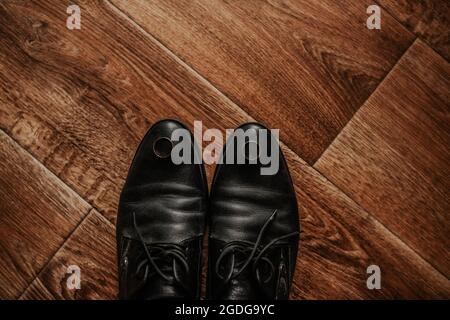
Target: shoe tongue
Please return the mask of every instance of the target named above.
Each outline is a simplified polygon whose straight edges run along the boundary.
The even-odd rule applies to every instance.
[[[256,299],[261,295],[257,295],[261,288],[258,287],[253,275],[251,266],[248,266],[240,275],[233,279],[226,285],[221,294],[220,299],[227,300],[235,300]],[[246,258],[241,254],[232,254],[223,260],[221,266],[222,266],[221,271],[222,275],[228,274],[233,265],[233,261],[239,260],[239,264],[234,266],[233,273],[236,273],[241,268],[243,263],[241,259]]]
[[[172,281],[168,281],[160,277],[152,277],[148,282],[144,288],[142,288],[139,295],[144,299],[148,300],[171,299],[186,299],[186,296],[183,290],[179,285],[172,283]]]
[[[256,286],[249,278],[245,278],[241,276],[236,279],[231,280],[231,282],[223,292],[221,295],[220,299],[227,300],[253,300],[258,299],[261,295],[258,291]]]
[[[182,269],[178,263],[173,264],[169,261],[157,262],[162,271],[169,279],[165,279],[160,275],[154,271],[151,271],[147,279],[143,279],[143,271],[142,269],[138,275],[137,271],[140,261],[145,257],[140,246],[139,245],[135,245],[130,248],[128,255],[134,257],[138,257],[138,259],[132,259],[129,263],[127,278],[123,280],[125,285],[127,286],[128,296],[134,299],[150,300],[174,298],[175,299],[186,298],[186,292],[181,285],[176,282],[174,278],[174,272],[181,276],[182,279],[185,279]]]
[[[250,265],[244,270],[234,279],[230,280],[230,283],[226,285],[226,287],[221,294],[220,299],[229,300],[247,300],[264,299],[268,298],[272,299],[279,296],[284,297],[282,293],[275,292],[280,280],[280,276],[278,268],[270,272],[275,273],[265,282],[260,284],[259,285],[251,265]],[[223,263],[224,268],[223,273],[228,272],[232,265],[233,255],[230,255]],[[269,274],[269,270],[265,270],[263,265],[259,265],[258,270],[261,274],[262,278]],[[279,265],[279,261],[276,254],[268,252],[272,261],[275,265]],[[233,273],[236,273],[242,266],[243,262],[241,261],[239,265],[235,265]],[[237,254],[233,258],[242,259],[242,255]]]

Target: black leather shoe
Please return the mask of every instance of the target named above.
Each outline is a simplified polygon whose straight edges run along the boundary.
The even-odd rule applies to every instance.
[[[222,155],[223,163],[217,166],[210,194],[210,223],[207,296],[211,299],[288,299],[296,262],[299,237],[299,221],[295,193],[285,160],[277,142],[275,146],[279,153],[279,168],[275,175],[261,175],[261,168],[266,167],[261,162],[261,154],[249,152],[249,145],[254,144],[261,148],[261,139],[246,138],[245,144],[236,143],[236,131],[229,139]],[[239,127],[244,130],[252,130],[259,133],[261,129],[266,129],[265,137],[270,138],[271,134],[266,128],[259,124],[250,123]],[[246,164],[228,164],[228,158],[234,157],[234,163],[237,161],[237,151],[244,147]],[[255,164],[249,164],[249,159],[257,159]],[[230,155],[231,147],[234,151],[234,155]]]
[[[143,139],[136,153],[121,194],[117,222],[117,240],[119,271],[119,299],[159,299],[163,298],[198,299],[200,290],[202,239],[204,231],[208,192],[205,172],[202,164],[182,164],[176,165],[172,162],[170,154],[173,147],[178,143],[171,142],[171,134],[176,129],[187,129],[183,124],[173,120],[163,120],[152,126]],[[191,132],[191,153],[193,158],[196,147]]]

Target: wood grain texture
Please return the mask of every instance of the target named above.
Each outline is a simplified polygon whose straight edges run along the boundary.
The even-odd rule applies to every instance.
[[[294,281],[295,285],[292,295],[294,299],[416,299],[450,298],[450,280],[437,271],[351,199],[291,151],[285,148],[284,152],[288,161],[295,186],[301,220],[301,230],[299,254]],[[382,290],[370,290],[366,288],[367,267],[373,264],[380,266],[382,273]]]
[[[419,40],[409,50],[385,81],[357,114],[316,164],[316,168],[354,199],[449,278],[450,276],[450,257],[447,252],[450,247],[450,180],[450,129],[450,64]]]
[[[38,277],[36,278],[20,297],[19,299],[22,300],[55,300],[55,298],[48,290]]]
[[[384,9],[394,17],[405,25],[409,30],[413,32],[450,62],[450,2],[445,0],[376,0]]]
[[[281,132],[281,139],[304,159],[312,165],[412,42],[414,36],[388,15],[383,16],[383,30],[368,30],[366,26],[366,9],[374,1],[337,1],[333,0],[315,1],[306,0],[294,1],[277,0],[263,1],[224,1],[220,0],[180,1],[144,1],[111,0],[112,2],[182,59],[210,81],[253,117],[273,128],[285,128]]]
[[[45,290],[57,299],[75,299],[79,300],[104,299],[116,299],[117,295],[117,273],[116,250],[115,233],[113,225],[97,212],[94,209],[75,231],[64,245],[56,254],[39,276],[39,284],[45,286]],[[70,275],[67,271],[67,268],[72,265],[77,265],[80,269],[80,289],[69,289],[67,286],[67,280]],[[38,292],[26,292],[23,298],[29,298],[34,299],[39,298]]]
[[[48,1],[28,2],[1,3],[0,48],[0,88],[6,93],[0,96],[0,125],[62,179],[85,197],[111,221],[115,220],[117,199],[135,149],[151,123],[165,117],[179,118],[191,127],[194,119],[202,120],[205,128],[232,128],[253,119],[189,67],[158,43],[142,29],[106,1],[81,3],[83,18],[82,31],[68,31],[65,26],[65,5]],[[372,218],[349,198],[283,144],[296,188],[300,209],[302,229],[298,269],[295,280],[294,298],[387,298],[448,297],[450,293],[448,280]],[[62,290],[62,265],[70,260],[64,258],[86,254],[99,266],[112,264],[102,252],[94,252],[84,245],[80,236],[76,242],[81,245],[66,247],[40,279],[52,294],[60,298],[100,298],[92,293],[75,296]],[[374,262],[386,269],[382,290],[376,291],[367,290],[365,282],[367,265]],[[94,234],[103,240],[111,231],[100,231],[92,222],[83,234]],[[210,178],[214,167],[208,165],[207,170]],[[102,297],[113,295],[109,290],[102,293]],[[70,250],[81,247],[79,255]]]
[[[0,3],[2,18],[0,60],[2,71],[0,75],[0,86],[4,94],[0,96],[0,126],[24,145],[35,156],[109,218],[113,222],[116,214],[118,194],[127,173],[129,163],[137,146],[151,123],[163,118],[179,118],[192,127],[194,120],[201,119],[206,127],[232,127],[236,124],[229,119],[227,106],[229,102],[197,76],[150,39],[105,2],[87,2],[81,6],[83,13],[83,30],[71,31],[65,27],[66,20],[65,5],[46,1],[32,2]]]
[[[58,249],[65,239],[80,221],[89,209],[89,205],[45,168],[2,131],[0,130],[0,260],[0,298],[17,298]]]

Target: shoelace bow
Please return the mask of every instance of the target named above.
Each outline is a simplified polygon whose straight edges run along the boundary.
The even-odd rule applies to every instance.
[[[163,270],[158,266],[157,261],[164,260],[168,258],[172,258],[172,269],[173,277],[182,287],[186,289],[177,272],[176,271],[176,261],[180,262],[187,274],[191,271],[187,262],[187,258],[183,246],[177,244],[163,243],[151,244],[146,243],[137,225],[135,213],[133,211],[133,225],[141,243],[145,253],[145,258],[138,264],[136,272],[140,274],[145,266],[145,270],[143,280],[145,282],[147,281],[149,274],[149,266],[151,266],[158,275],[167,281],[171,280],[170,275],[165,274]]]
[[[274,273],[275,268],[272,262],[268,258],[263,256],[273,245],[282,240],[298,235],[300,232],[294,232],[283,235],[274,239],[267,244],[260,248],[264,235],[267,229],[274,220],[276,218],[277,210],[275,210],[267,219],[259,231],[256,242],[253,243],[248,241],[233,241],[228,243],[223,247],[222,251],[217,260],[215,266],[215,271],[219,278],[223,279],[223,287],[232,280],[238,277],[250,264],[253,259],[252,267],[252,271],[256,276],[256,278],[259,284],[266,283],[270,281]],[[237,252],[244,254],[249,251],[251,251],[249,256],[238,270],[234,273],[235,266],[234,257],[232,260],[232,264],[230,268],[230,272],[225,277],[220,274],[220,266],[223,259],[228,255]],[[265,262],[269,266],[270,272],[269,276],[265,279],[261,279],[258,270],[258,266],[261,261]]]

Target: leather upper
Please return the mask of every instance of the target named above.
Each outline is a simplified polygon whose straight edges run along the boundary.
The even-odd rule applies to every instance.
[[[161,157],[155,147],[161,138],[170,139],[173,131],[177,129],[188,129],[176,120],[164,120],[153,125],[143,139],[135,155],[120,197],[117,221],[117,242],[119,265],[120,298],[162,298],[167,297],[196,298],[199,294],[201,251],[201,240],[204,232],[208,193],[205,173],[202,164],[174,164],[170,157]],[[191,154],[196,147],[191,134]]]
[[[258,160],[256,164],[227,164],[227,148],[241,148],[232,142],[236,135],[231,135],[224,150],[222,157],[224,163],[217,166],[210,194],[210,224],[209,247],[208,298],[220,299],[287,299],[296,260],[299,236],[299,221],[295,193],[286,162],[279,149],[279,170],[273,175],[262,175],[260,170],[263,165]],[[259,124],[251,123],[243,125],[239,129],[259,131],[266,128]],[[252,261],[246,261],[254,250]],[[270,137],[270,131],[266,130],[268,137]],[[259,138],[256,143],[260,144]]]

